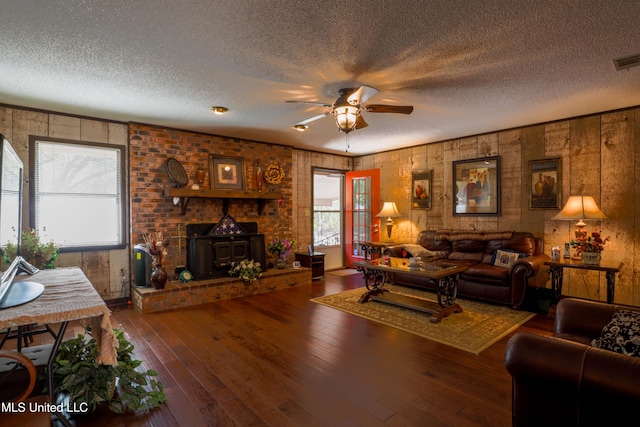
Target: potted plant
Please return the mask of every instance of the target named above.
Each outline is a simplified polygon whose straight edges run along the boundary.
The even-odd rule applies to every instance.
[[[278,257],[277,263],[277,267],[283,269],[286,265],[286,258],[289,256],[296,244],[296,240],[282,239],[277,238],[268,243],[268,251],[272,254]]]
[[[261,264],[252,260],[243,260],[239,262],[233,262],[229,271],[230,276],[236,276],[245,281],[246,284],[252,283],[262,276],[262,271]]]
[[[576,249],[576,255],[581,257],[583,264],[588,265],[599,265],[601,258],[601,253],[604,249],[606,243],[610,240],[609,236],[603,239],[601,236],[601,231],[594,230],[590,235],[587,233],[578,237],[570,242],[572,247]]]
[[[69,395],[69,399],[77,407],[84,407],[93,413],[99,405],[107,404],[111,411],[117,413],[145,411],[159,406],[167,400],[162,383],[153,378],[158,374],[151,369],[140,373],[137,369],[142,362],[133,358],[132,352],[134,348],[133,344],[127,340],[122,330],[114,329],[118,342],[116,366],[97,364],[98,348],[96,340],[89,335],[78,334],[76,338],[61,342],[53,369],[55,389],[54,394]],[[85,331],[90,332],[89,328],[85,326]]]
[[[42,243],[39,235],[35,229],[29,228],[21,232],[21,240],[20,255],[31,264],[39,269],[48,269],[55,268],[54,264],[57,258],[58,248],[53,241]],[[4,251],[3,258],[3,262],[8,266],[17,255],[17,247],[12,243],[8,243]]]

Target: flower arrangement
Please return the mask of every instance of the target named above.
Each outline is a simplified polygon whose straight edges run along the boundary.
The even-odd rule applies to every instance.
[[[229,275],[238,277],[246,282],[253,282],[262,276],[262,271],[261,264],[252,260],[243,260],[239,262],[233,262],[229,271]]]
[[[269,253],[277,256],[282,259],[284,259],[288,257],[296,244],[296,240],[280,239],[275,239],[268,243],[268,249]]]
[[[605,244],[610,240],[609,236],[603,239],[601,236],[601,231],[594,230],[591,235],[585,234],[582,236],[578,237],[570,242],[572,248],[576,248],[576,255],[579,256],[583,253],[599,253],[603,251],[605,247]]]
[[[40,240],[40,237],[35,229],[29,228],[21,232],[21,239],[20,256],[39,269],[52,269],[57,258],[58,248],[52,240],[43,244]],[[17,247],[12,243],[8,243],[3,254],[3,262],[8,265],[13,261],[17,255]]]
[[[168,248],[170,241],[168,238],[164,239],[163,238],[162,232],[155,233],[143,234],[143,237],[147,251],[151,255],[152,259],[152,263],[153,267],[161,266],[163,258],[168,255]]]

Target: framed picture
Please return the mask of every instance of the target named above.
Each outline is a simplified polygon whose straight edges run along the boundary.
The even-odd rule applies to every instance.
[[[476,216],[481,215],[500,215],[500,156],[495,156],[477,159],[454,161],[453,166],[453,212],[453,216],[466,215]]]
[[[561,158],[553,158],[551,159],[545,159],[529,161],[528,175],[530,187],[529,204],[529,209],[561,209],[561,189],[562,185],[561,180]]]
[[[412,209],[431,209],[432,205],[432,178],[433,170],[423,171],[413,172],[412,177]]]
[[[244,190],[244,162],[242,158],[234,157],[218,157],[211,155],[210,158],[210,169],[211,189],[225,189]]]

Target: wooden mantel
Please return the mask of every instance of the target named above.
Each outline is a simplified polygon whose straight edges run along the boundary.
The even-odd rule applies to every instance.
[[[164,197],[180,197],[181,214],[185,216],[190,198],[223,199],[223,213],[227,215],[231,201],[235,199],[242,199],[257,200],[258,204],[258,215],[262,214],[265,206],[267,202],[283,198],[281,192],[262,192],[235,190],[197,190],[177,188],[164,189]]]

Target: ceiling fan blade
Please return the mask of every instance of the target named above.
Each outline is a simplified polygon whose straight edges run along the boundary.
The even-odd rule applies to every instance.
[[[314,116],[305,120],[296,123],[296,125],[305,125],[311,122],[318,120],[327,116],[331,114],[333,112],[327,112],[322,114]]]
[[[377,89],[367,86],[361,86],[356,90],[352,94],[348,96],[347,100],[349,104],[354,105],[359,105],[364,102],[365,102],[370,98],[379,92]]]
[[[398,106],[394,105],[374,104],[369,104],[371,105],[364,106],[363,109],[368,112],[379,113],[391,113],[410,114],[413,110],[414,106]]]
[[[356,120],[355,129],[360,129],[364,128],[368,126],[368,124],[364,119],[361,114],[359,114]]]
[[[325,103],[317,102],[306,101],[288,100],[284,101],[287,103],[301,103],[305,104],[318,105],[326,107],[331,107],[334,105]]]
[[[372,87],[366,86],[362,86],[361,89],[363,90],[362,95],[359,102],[363,103],[367,101],[370,98],[380,92],[376,89]]]

